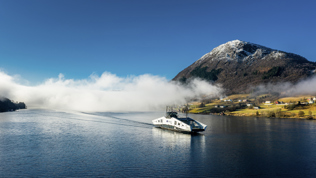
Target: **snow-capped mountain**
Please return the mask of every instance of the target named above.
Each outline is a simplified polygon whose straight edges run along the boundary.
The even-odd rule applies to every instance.
[[[275,50],[259,45],[251,43],[238,40],[233,40],[219,46],[215,48],[209,53],[206,54],[200,58],[197,62],[199,63],[203,61],[205,59],[212,58],[212,60],[233,60],[242,61],[261,58],[270,57],[285,57],[286,53],[281,51]]]
[[[293,82],[294,83],[303,78],[310,76],[316,68],[316,64],[307,60],[303,57],[292,53],[289,53],[273,49],[256,44],[251,43],[238,40],[232,40],[215,48],[210,52],[204,55],[191,65],[179,73],[173,80],[178,80],[184,82],[192,77],[197,77],[213,81],[222,84],[224,88],[226,88],[228,93],[237,93],[246,92],[252,86],[264,83],[289,82]]]

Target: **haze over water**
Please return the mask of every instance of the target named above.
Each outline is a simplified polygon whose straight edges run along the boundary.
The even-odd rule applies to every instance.
[[[105,177],[215,177],[254,176],[269,177],[273,176],[290,177],[316,177],[316,140],[315,121],[304,120],[284,119],[251,118],[203,115],[190,116],[208,125],[206,131],[200,134],[184,134],[155,128],[150,121],[165,114],[163,112],[95,113],[69,113],[50,110],[35,110],[29,109],[16,112],[0,113],[0,177],[94,177],[98,176]]]

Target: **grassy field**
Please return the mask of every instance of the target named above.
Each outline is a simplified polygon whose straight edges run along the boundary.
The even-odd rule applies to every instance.
[[[227,99],[225,100],[230,99],[234,100],[243,99],[247,99],[248,98],[250,94],[233,94],[235,95],[231,95],[223,99]]]
[[[285,103],[295,102],[307,100],[305,99],[309,98],[313,98],[313,96],[309,95],[305,95],[301,96],[293,97],[288,97],[280,98],[279,101],[283,101]]]

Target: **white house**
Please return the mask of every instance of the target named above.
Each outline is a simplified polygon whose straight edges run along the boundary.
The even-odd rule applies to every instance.
[[[266,104],[270,104],[272,102],[270,101],[265,101]]]
[[[247,106],[249,107],[254,105],[252,103],[248,103]]]

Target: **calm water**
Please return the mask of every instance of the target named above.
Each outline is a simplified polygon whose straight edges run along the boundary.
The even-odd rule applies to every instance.
[[[161,116],[164,112],[146,113],[68,113],[49,110],[23,110],[16,112],[0,113],[0,177],[150,177],[251,177],[255,176],[262,177],[278,176],[283,177],[316,177],[316,122],[307,120],[248,118],[219,116],[193,115],[192,117],[208,125],[207,130],[201,134],[192,135],[162,130],[151,125],[151,120]]]

